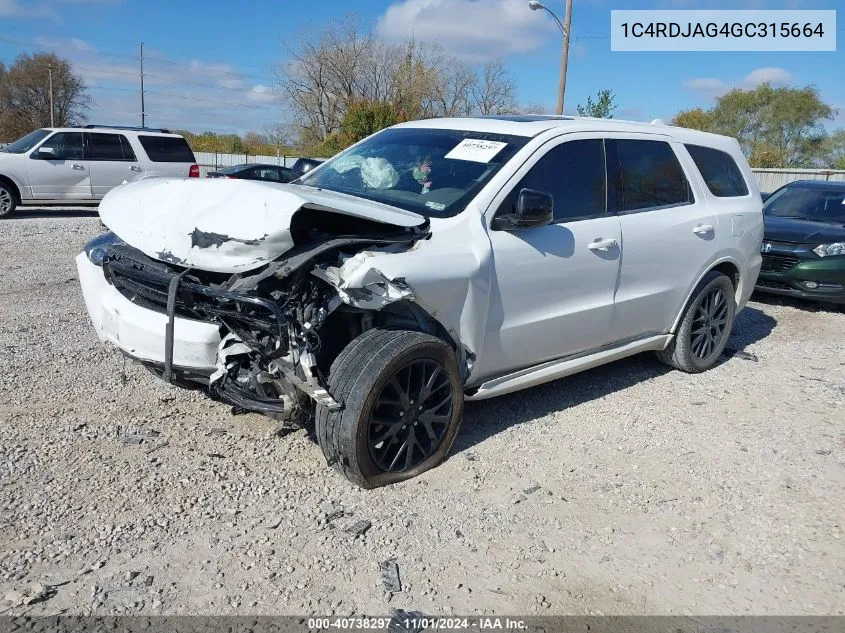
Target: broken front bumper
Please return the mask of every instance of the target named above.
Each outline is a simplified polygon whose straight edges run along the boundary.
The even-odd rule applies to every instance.
[[[168,321],[167,315],[134,304],[106,280],[102,268],[92,263],[84,253],[80,253],[76,259],[80,282],[89,315],[100,339],[109,342],[136,359],[157,364],[165,364],[165,334]],[[220,328],[215,324],[176,317],[174,323],[173,367],[195,370],[198,373],[209,374],[217,369],[217,355],[221,340]]]

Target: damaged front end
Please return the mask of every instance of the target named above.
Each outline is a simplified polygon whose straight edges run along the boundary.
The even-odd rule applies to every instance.
[[[402,227],[342,216],[320,209],[301,209],[290,226],[294,248],[270,262],[246,272],[214,272],[191,267],[177,257],[159,252],[156,259],[119,240],[107,245],[98,244],[96,257],[109,284],[133,304],[166,315],[163,363],[145,362],[166,381],[174,383],[188,381],[204,384],[210,395],[240,410],[261,412],[279,420],[297,420],[315,402],[331,409],[341,407],[326,389],[330,363],[344,345],[363,331],[404,310],[390,311],[390,306],[414,298],[403,279],[387,279],[374,267],[361,272],[369,253],[404,250],[428,235],[427,222],[415,227]],[[174,364],[174,347],[179,345],[175,324],[180,319],[213,323],[221,329],[215,370],[199,370]],[[227,236],[200,234],[201,248],[218,248]],[[346,264],[357,274],[354,287],[341,269]]]

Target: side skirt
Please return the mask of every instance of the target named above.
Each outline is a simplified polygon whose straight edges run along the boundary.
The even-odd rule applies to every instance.
[[[543,363],[539,365],[519,370],[491,380],[468,392],[465,400],[480,400],[510,393],[557,379],[632,355],[646,351],[664,350],[672,338],[671,334],[646,337],[624,342],[620,344],[575,357],[567,357]]]

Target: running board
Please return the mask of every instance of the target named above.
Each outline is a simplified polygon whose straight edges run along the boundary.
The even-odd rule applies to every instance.
[[[480,385],[477,389],[466,396],[466,400],[480,400],[509,393],[557,379],[638,353],[665,349],[674,336],[670,334],[649,337],[628,342],[624,344],[585,355],[554,360],[493,379]]]

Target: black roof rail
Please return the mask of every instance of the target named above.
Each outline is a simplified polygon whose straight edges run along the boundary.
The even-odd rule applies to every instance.
[[[135,126],[105,125],[88,124],[77,127],[84,129],[111,129],[131,131],[165,133],[172,133],[169,129],[159,128],[154,128]]]

